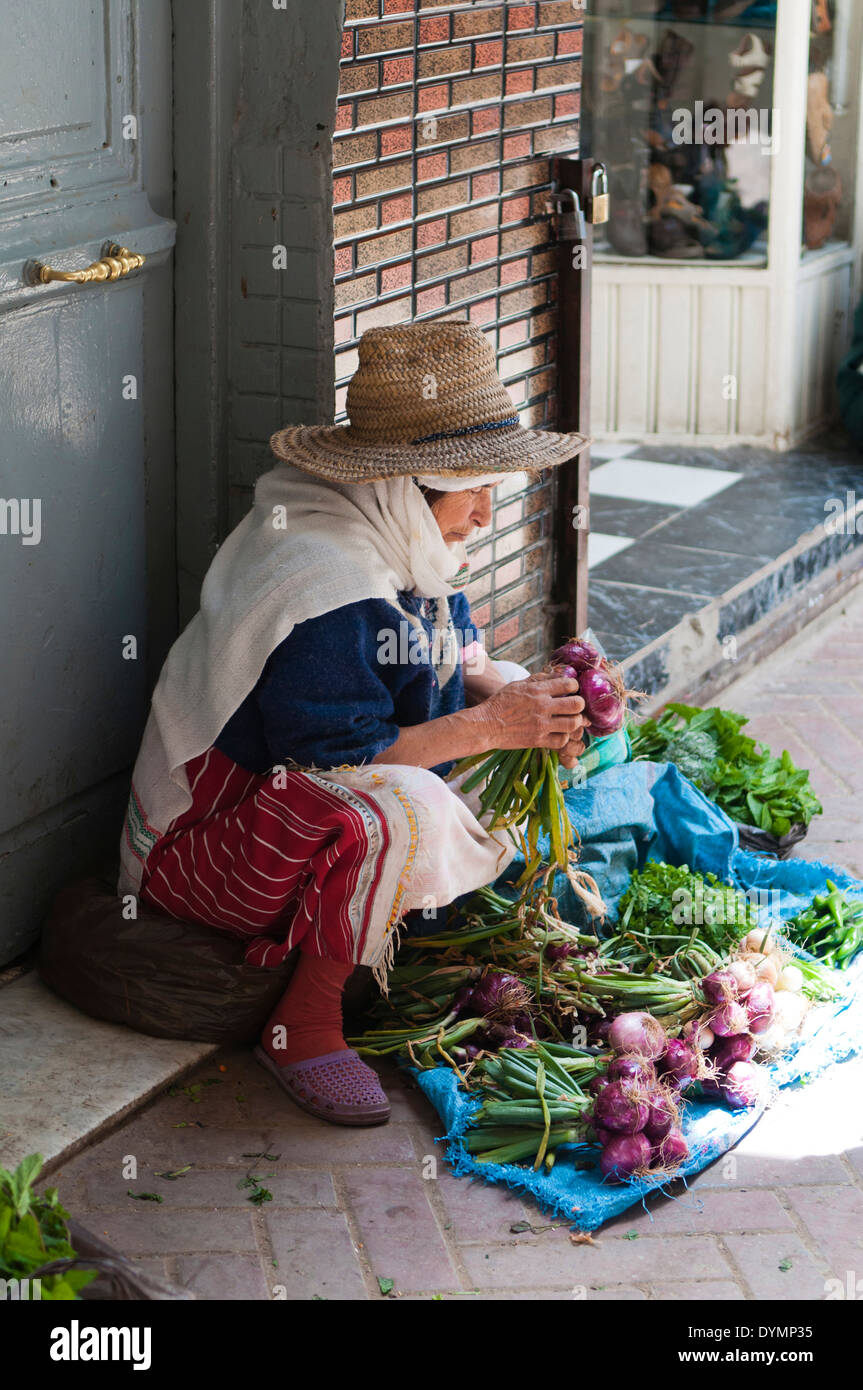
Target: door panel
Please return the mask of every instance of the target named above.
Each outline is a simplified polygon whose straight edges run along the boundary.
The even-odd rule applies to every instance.
[[[0,0],[0,338],[0,767],[0,964],[20,952],[36,932],[47,898],[72,869],[113,849],[121,828],[115,817],[145,719],[149,687],[175,627],[172,321],[170,117],[170,0],[63,0],[32,0],[26,7]],[[70,271],[97,261],[112,240],[146,255],[145,264],[127,277],[102,283],[34,283],[34,262]]]

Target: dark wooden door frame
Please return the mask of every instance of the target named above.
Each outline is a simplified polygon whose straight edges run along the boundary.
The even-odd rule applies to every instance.
[[[586,222],[583,241],[577,242],[558,235],[558,429],[590,434],[590,317],[592,261],[592,227]],[[556,635],[561,639],[581,633],[587,626],[590,449],[586,450],[558,470],[555,518],[554,605]],[[581,208],[586,214],[589,208],[594,160],[559,158],[554,160],[553,173],[558,194],[570,188],[578,197]],[[572,254],[576,246],[582,251],[577,259]],[[556,214],[560,234],[561,213]]]

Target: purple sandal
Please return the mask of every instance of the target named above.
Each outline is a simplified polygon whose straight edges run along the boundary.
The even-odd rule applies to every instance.
[[[317,1117],[336,1124],[355,1126],[371,1126],[386,1122],[390,1115],[390,1105],[374,1071],[363,1062],[354,1050],[341,1050],[292,1064],[278,1065],[259,1045],[254,1050],[255,1058],[271,1072],[288,1095],[300,1108]]]

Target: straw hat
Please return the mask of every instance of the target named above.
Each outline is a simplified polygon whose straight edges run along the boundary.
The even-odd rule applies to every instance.
[[[368,329],[359,342],[359,364],[347,390],[347,408],[350,424],[333,426],[296,426],[278,430],[269,442],[276,457],[309,473],[337,482],[364,482],[402,475],[426,474],[464,476],[545,468],[574,457],[591,442],[582,435],[553,433],[520,427],[515,405],[497,373],[494,352],[480,329],[461,322],[434,322]]]

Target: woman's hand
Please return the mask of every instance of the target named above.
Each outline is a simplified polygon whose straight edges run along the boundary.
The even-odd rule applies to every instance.
[[[578,683],[574,679],[543,673],[508,684],[469,711],[470,717],[480,726],[482,740],[488,750],[540,747],[556,750],[564,767],[572,768],[583,751],[584,701],[578,694]]]

